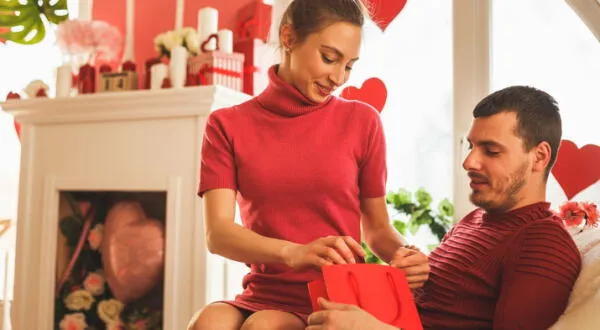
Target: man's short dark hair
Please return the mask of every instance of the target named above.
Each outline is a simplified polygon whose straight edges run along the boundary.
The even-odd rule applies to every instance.
[[[525,151],[529,151],[540,143],[545,141],[550,144],[551,150],[550,161],[546,169],[545,176],[547,180],[550,171],[556,160],[558,149],[561,141],[562,131],[562,125],[559,110],[557,103],[553,97],[544,91],[528,86],[511,86],[495,92],[489,95],[479,102],[473,111],[474,118],[491,116],[503,112],[512,112],[516,113],[517,125],[515,134],[523,140]]]

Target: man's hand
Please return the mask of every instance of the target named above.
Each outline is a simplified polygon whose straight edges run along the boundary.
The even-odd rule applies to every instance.
[[[395,253],[390,263],[391,266],[404,270],[406,275],[409,286],[412,289],[422,287],[429,277],[430,269],[428,262],[428,257],[417,248],[413,246],[407,246],[403,247],[400,247]]]
[[[384,323],[378,320],[373,316],[365,311],[353,305],[341,304],[328,301],[319,297],[319,304],[323,310],[315,312],[308,317],[308,326],[305,330],[381,330],[396,329],[391,326]]]

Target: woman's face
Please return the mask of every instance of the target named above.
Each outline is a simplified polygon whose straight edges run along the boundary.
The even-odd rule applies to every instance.
[[[285,54],[283,79],[289,82],[302,93],[311,100],[319,103],[325,101],[332,92],[348,80],[353,65],[358,59],[361,41],[362,31],[359,26],[345,22],[336,22],[317,32],[308,35],[303,42],[291,43],[289,49]],[[281,37],[285,46],[285,36]]]

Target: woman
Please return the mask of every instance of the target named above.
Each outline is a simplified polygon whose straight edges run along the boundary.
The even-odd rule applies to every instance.
[[[244,291],[233,301],[212,303],[197,314],[190,324],[190,329],[305,329],[307,316],[312,312],[306,284],[317,277],[320,268],[326,265],[362,262],[365,255],[359,244],[361,224],[365,240],[372,250],[385,261],[405,270],[412,287],[422,286],[428,275],[427,257],[416,249],[404,246],[405,242],[390,225],[385,202],[385,141],[379,115],[373,108],[363,103],[344,100],[331,95],[334,90],[346,82],[359,54],[364,16],[364,9],[359,0],[294,0],[284,14],[280,27],[280,41],[283,52],[281,64],[271,68],[269,74],[270,84],[263,93],[243,104],[213,112],[208,119],[203,143],[201,177],[199,195],[203,197],[206,237],[209,251],[250,265],[251,271],[243,280]],[[233,223],[236,197],[240,207],[244,227]]]

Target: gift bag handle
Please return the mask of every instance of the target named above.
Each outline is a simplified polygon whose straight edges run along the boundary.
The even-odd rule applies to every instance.
[[[394,316],[392,323],[396,324],[400,319],[402,314],[400,308],[401,310],[401,299],[399,295],[397,286],[392,274],[388,271],[386,271],[386,276],[388,283],[392,288],[393,294],[397,305],[395,318]],[[358,281],[355,274],[351,271],[348,271],[347,276],[347,280],[353,293],[356,300],[359,306],[359,307],[363,308],[362,300],[360,298]]]

